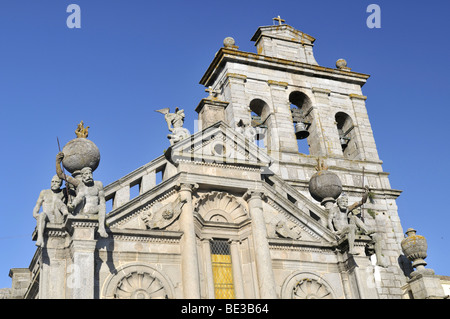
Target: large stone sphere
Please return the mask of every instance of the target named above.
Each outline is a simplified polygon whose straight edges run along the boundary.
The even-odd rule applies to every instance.
[[[327,170],[320,170],[314,174],[311,178],[309,182],[309,191],[312,197],[317,201],[322,202],[326,198],[330,198],[337,199],[342,192],[342,185],[341,181],[338,176],[334,173]]]
[[[64,157],[62,163],[65,169],[71,173],[80,170],[85,167],[90,167],[94,171],[98,167],[100,160],[100,153],[98,147],[91,141],[85,138],[77,138],[68,142],[63,148]]]

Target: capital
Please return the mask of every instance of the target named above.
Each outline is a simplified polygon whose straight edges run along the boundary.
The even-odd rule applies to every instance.
[[[248,202],[249,201],[253,199],[256,199],[265,200],[266,198],[265,194],[261,191],[251,190],[249,190],[244,194],[243,199]]]

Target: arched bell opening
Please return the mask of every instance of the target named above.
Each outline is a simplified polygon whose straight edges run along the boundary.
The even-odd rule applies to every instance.
[[[309,129],[310,129],[312,122],[312,117],[310,113],[312,109],[312,103],[308,96],[302,92],[296,91],[292,91],[289,96],[289,100],[291,104],[291,108],[292,119],[294,127],[294,131],[298,146],[298,152],[305,154],[310,154],[310,140],[309,138],[311,134]]]
[[[343,112],[338,112],[335,116],[337,131],[339,142],[341,146],[344,157],[350,159],[355,159],[358,153],[358,148],[355,131],[355,127],[351,118],[349,115]]]
[[[249,106],[251,113],[251,126],[255,128],[256,132],[255,139],[256,144],[260,147],[270,149],[271,144],[270,141],[270,129],[271,131],[270,111],[269,107],[266,102],[260,99],[254,99],[250,102]]]

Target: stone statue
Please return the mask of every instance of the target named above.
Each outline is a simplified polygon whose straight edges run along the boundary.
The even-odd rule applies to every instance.
[[[100,236],[106,238],[108,235],[105,229],[106,207],[105,195],[104,193],[103,184],[99,181],[93,181],[92,168],[88,167],[82,168],[80,172],[81,181],[65,174],[63,172],[61,168],[61,162],[64,157],[64,152],[59,152],[56,157],[56,172],[59,177],[72,185],[76,188],[76,196],[67,206],[69,210],[75,212],[75,214],[82,214],[90,216],[94,215],[98,215],[99,227],[98,232]]]
[[[252,142],[254,142],[256,138],[257,133],[256,129],[252,126],[248,124],[245,124],[242,119],[236,124],[236,131],[240,133],[250,140]]]
[[[77,126],[77,130],[76,128],[75,133],[78,139],[79,138],[87,138],[88,136],[88,132],[89,126],[85,127],[84,128],[84,123],[82,120]]]
[[[333,231],[338,238],[342,238],[343,236],[347,235],[349,247],[349,254],[353,255],[357,254],[354,248],[354,245],[356,234],[363,234],[371,237],[374,243],[374,248],[377,259],[377,265],[385,267],[384,261],[381,254],[381,244],[378,236],[374,231],[370,230],[366,224],[359,218],[356,209],[362,206],[367,201],[369,189],[366,185],[362,199],[360,201],[348,206],[348,198],[346,194],[342,194],[337,200],[335,205],[331,206],[328,210],[328,228]]]
[[[61,190],[62,180],[56,174],[51,181],[51,189],[46,189],[41,191],[36,204],[33,210],[33,216],[37,221],[37,227],[38,235],[36,245],[39,246],[43,246],[43,233],[47,222],[54,223],[62,223],[64,219],[68,214],[68,209],[64,202],[65,198],[63,191]],[[42,206],[42,212],[40,215],[39,213]]]
[[[168,136],[171,146],[178,142],[190,136],[189,130],[183,127],[185,117],[184,110],[177,107],[176,106],[175,113],[170,113],[169,108],[162,109],[156,111],[163,114],[167,123],[169,131],[172,132]]]

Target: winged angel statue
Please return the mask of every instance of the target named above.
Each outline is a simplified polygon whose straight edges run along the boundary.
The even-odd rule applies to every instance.
[[[168,126],[168,130],[172,133],[167,136],[169,140],[171,145],[173,145],[177,142],[182,140],[190,135],[189,130],[183,127],[185,117],[184,110],[177,107],[175,109],[175,113],[170,113],[170,109],[166,108],[155,111],[163,114]]]

